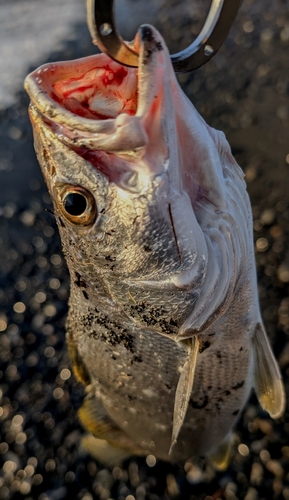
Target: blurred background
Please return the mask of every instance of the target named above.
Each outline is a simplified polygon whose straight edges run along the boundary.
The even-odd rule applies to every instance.
[[[51,206],[34,153],[31,129],[27,113],[28,99],[22,88],[25,75],[46,62],[82,57],[96,52],[86,26],[85,0],[0,0],[0,379],[1,387],[0,418],[1,426],[0,449],[0,499],[55,500],[70,499],[133,500],[183,498],[192,500],[243,499],[247,500],[274,499],[289,500],[289,413],[275,423],[260,409],[254,395],[250,400],[235,431],[231,466],[223,473],[216,473],[207,462],[189,463],[180,468],[148,459],[130,459],[120,467],[106,468],[92,459],[80,446],[82,432],[76,413],[84,393],[72,375],[64,339],[69,281],[53,216],[49,212]],[[226,42],[219,52],[207,65],[191,74],[179,77],[183,89],[209,124],[225,132],[235,156],[245,173],[252,204],[259,290],[263,316],[273,348],[282,370],[288,394],[289,344],[289,86],[289,0],[245,0]],[[210,2],[202,0],[117,0],[116,5],[117,24],[125,39],[132,39],[139,24],[150,22],[160,30],[172,51],[176,52],[188,45],[200,30]]]

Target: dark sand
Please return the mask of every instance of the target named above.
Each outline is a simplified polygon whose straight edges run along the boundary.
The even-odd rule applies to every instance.
[[[1,388],[3,395],[0,411],[1,431],[0,457],[4,467],[0,475],[0,499],[55,500],[69,499],[134,500],[179,498],[205,500],[226,499],[230,500],[289,499],[289,426],[288,413],[275,423],[260,407],[253,394],[235,430],[231,465],[225,473],[216,473],[206,462],[179,468],[160,462],[151,468],[144,459],[129,459],[120,467],[104,468],[78,447],[84,432],[78,422],[76,410],[81,404],[83,389],[70,374],[70,365],[64,341],[64,328],[69,282],[53,217],[47,210],[51,206],[33,150],[31,130],[27,114],[28,98],[20,91],[17,104],[0,115],[0,135],[2,146],[0,154],[0,183],[1,189],[0,212],[0,331]],[[289,252],[289,0],[245,1],[225,45],[211,62],[193,74],[181,77],[184,89],[208,123],[226,133],[237,161],[244,168],[253,210],[259,290],[263,316],[274,351],[281,366],[288,394],[289,342]],[[186,21],[179,1],[169,0],[157,24],[174,50],[186,44],[198,30],[198,24]],[[79,43],[68,43],[65,52],[51,54],[50,61],[86,56],[94,51],[84,26],[79,26]],[[172,29],[172,19],[177,28]]]

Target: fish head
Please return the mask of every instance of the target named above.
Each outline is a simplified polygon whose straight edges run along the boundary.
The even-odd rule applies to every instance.
[[[54,210],[70,272],[77,272],[89,285],[95,275],[109,281],[181,291],[189,290],[199,297],[211,266],[216,266],[209,261],[213,246],[207,233],[228,209],[229,199],[225,179],[242,184],[243,180],[222,134],[210,129],[181,90],[177,81],[165,43],[160,34],[152,26],[141,26],[134,43],[139,53],[139,68],[124,67],[103,54],[72,61],[44,65],[26,78],[25,86],[31,98],[30,115],[34,130],[36,152],[54,205]],[[217,279],[215,268],[209,288],[211,292]]]

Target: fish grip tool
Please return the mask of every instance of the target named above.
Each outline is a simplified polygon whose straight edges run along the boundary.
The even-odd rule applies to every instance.
[[[174,69],[177,73],[184,73],[192,71],[200,67],[210,60],[217,52],[227,37],[228,33],[241,5],[242,0],[212,0],[209,12],[206,20],[200,33],[192,43],[182,51],[172,55],[171,58]],[[126,43],[118,32],[116,26],[114,18],[114,0],[87,0],[87,19],[90,32],[94,43],[98,46],[101,51],[106,53],[113,59],[126,66],[138,67],[139,54],[134,49],[130,43]]]

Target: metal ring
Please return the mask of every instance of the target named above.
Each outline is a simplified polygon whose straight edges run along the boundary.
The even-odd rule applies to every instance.
[[[200,33],[190,46],[178,53],[171,56],[172,63],[176,72],[181,73],[189,72],[203,65],[215,55],[227,37],[228,33],[241,5],[242,0],[212,0],[211,6],[205,23]],[[113,0],[87,0],[87,14],[89,30],[94,41],[102,51],[106,53],[115,60],[120,63],[127,66],[138,67],[139,54],[129,46],[122,38],[119,34],[115,25],[113,11]]]

